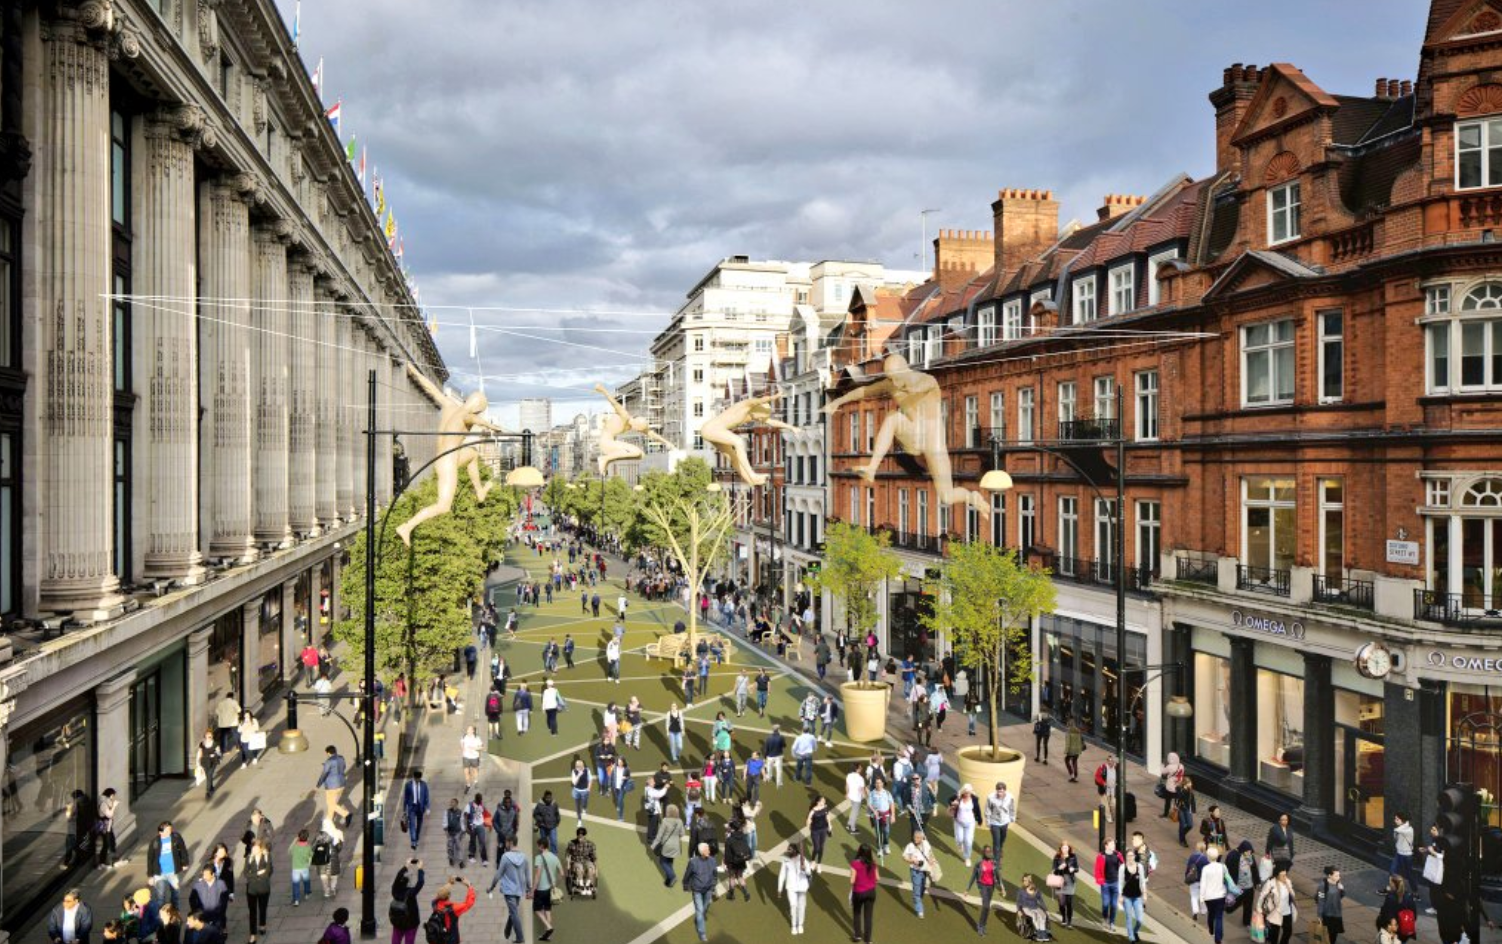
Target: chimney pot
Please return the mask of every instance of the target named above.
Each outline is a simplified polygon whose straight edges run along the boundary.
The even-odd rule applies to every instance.
[[[1413,93],[1412,92],[1413,84],[1411,80],[1402,80],[1400,92],[1401,96],[1407,96]]]
[[[1388,80],[1385,78],[1377,78],[1375,84],[1375,95],[1379,98],[1388,98]]]
[[[1238,82],[1242,81],[1244,74],[1244,65],[1241,63],[1234,63],[1229,70],[1229,77],[1231,82]]]

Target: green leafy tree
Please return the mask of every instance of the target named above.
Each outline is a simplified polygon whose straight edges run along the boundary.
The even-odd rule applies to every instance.
[[[1056,609],[1056,592],[1048,570],[1019,563],[1015,550],[978,543],[953,543],[937,578],[925,580],[925,589],[936,599],[931,613],[922,619],[931,634],[947,633],[952,642],[958,663],[999,683],[986,686],[990,711],[990,751],[994,758],[1000,751],[999,692],[1003,685],[1013,694],[1034,677],[1031,657],[1015,658],[1013,654],[1030,652],[1029,644],[1031,619]]]
[[[687,651],[692,652],[697,642],[698,597],[709,573],[724,557],[728,548],[728,536],[734,524],[734,511],[723,492],[707,489],[711,479],[707,463],[691,458],[680,464],[673,474],[649,478],[650,482],[644,481],[643,500],[639,505],[638,534],[647,538],[648,546],[663,548],[677,561],[688,584],[689,596],[688,602],[689,616]]]
[[[477,503],[472,489],[460,488],[450,513],[429,520],[414,532],[411,549],[401,542],[393,527],[436,498],[436,478],[429,475],[398,498],[389,513],[389,522],[377,521],[378,535],[384,522],[385,527],[376,564],[376,611],[375,628],[377,673],[387,679],[402,671],[414,680],[451,671],[455,651],[471,639],[470,603],[482,590],[487,566],[501,559],[509,527],[520,504],[516,490],[499,486],[492,489],[483,503]],[[365,573],[368,548],[364,528],[350,546],[350,563],[343,569],[341,598],[349,608],[349,618],[336,622],[335,638],[348,646],[349,657],[359,664],[364,661]]]
[[[861,527],[835,521],[829,525],[825,535],[825,550],[820,570],[806,578],[815,593],[827,591],[844,602],[847,625],[857,639],[876,627],[878,620],[876,596],[885,581],[894,579],[901,574],[901,561],[890,551],[891,535],[885,532],[872,534]]]
[[[685,508],[711,494],[705,490],[713,480],[712,470],[702,459],[690,458],[679,463],[672,473],[651,472],[641,479],[642,492],[633,492],[633,517],[624,534],[627,546],[635,549],[648,548],[670,551],[669,532],[684,534],[689,524]],[[652,505],[668,512],[670,528],[664,528],[660,521],[644,512]]]

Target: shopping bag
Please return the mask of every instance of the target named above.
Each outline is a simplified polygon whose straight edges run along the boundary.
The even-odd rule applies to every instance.
[[[1322,920],[1316,919],[1310,921],[1308,925],[1308,944],[1329,944],[1330,940],[1328,928],[1324,924]]]

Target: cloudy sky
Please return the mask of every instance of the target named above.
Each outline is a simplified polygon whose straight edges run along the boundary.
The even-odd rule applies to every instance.
[[[509,422],[520,396],[552,396],[555,422],[599,404],[588,388],[634,376],[653,334],[696,281],[726,254],[787,259],[867,258],[910,269],[918,262],[921,208],[942,208],[929,226],[988,230],[991,201],[1000,187],[1052,188],[1063,202],[1063,219],[1089,220],[1106,193],[1148,194],[1179,171],[1199,177],[1213,168],[1213,119],[1206,97],[1231,62],[1291,61],[1329,92],[1371,95],[1375,77],[1414,78],[1426,0],[1267,0],[1253,7],[1218,2],[1071,0],[828,0],[734,4],[709,0],[303,0],[300,49],[309,69],[323,58],[327,101],[343,100],[343,131],[367,146],[400,222],[408,261],[440,326],[437,340],[460,388],[484,387]],[[478,330],[478,359],[470,353],[470,305]],[[295,0],[278,0],[290,27]],[[1256,20],[1226,19],[1253,8]]]

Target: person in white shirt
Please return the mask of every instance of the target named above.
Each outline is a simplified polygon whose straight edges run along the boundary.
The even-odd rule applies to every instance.
[[[623,620],[625,619],[627,611],[627,604],[628,602],[626,596],[623,594],[618,597],[617,608],[619,618]]]
[[[481,753],[485,745],[483,740],[478,736],[476,727],[472,725],[468,727],[461,740],[462,765],[467,792],[474,789],[479,779]]]
[[[1220,851],[1216,845],[1209,845],[1204,852],[1209,862],[1200,868],[1200,899],[1206,913],[1207,929],[1213,937],[1216,944],[1221,944],[1223,936],[1223,921],[1226,908],[1226,890],[1228,883],[1228,874],[1224,865],[1219,861]]]
[[[606,644],[607,676],[617,684],[620,684],[620,667],[621,649],[619,639],[613,638]]]
[[[991,832],[993,853],[997,864],[1001,862],[1004,844],[1006,840],[1008,829],[1016,817],[1016,800],[1007,792],[1007,785],[1003,782],[997,782],[993,794],[987,796],[984,808],[985,821]]]
[[[845,782],[845,793],[850,805],[850,809],[847,824],[847,831],[854,835],[856,831],[856,825],[865,802],[866,788],[866,780],[863,772],[865,765],[861,762],[857,762],[847,774]]]
[[[1407,815],[1401,811],[1393,816],[1394,826],[1392,832],[1394,848],[1394,855],[1388,872],[1401,876],[1409,888],[1415,888],[1413,869],[1414,839],[1414,829]]]
[[[801,849],[801,843],[795,841],[788,846],[780,870],[778,880],[778,894],[786,894],[789,904],[792,934],[799,935],[803,934],[808,891],[810,886],[812,870]]]
[[[939,906],[936,888],[931,888],[930,884],[939,878],[934,872],[937,864],[932,847],[920,829],[914,834],[913,839],[904,849],[903,858],[909,867],[910,873],[912,902],[916,913],[920,919],[924,917],[922,897],[927,889],[934,898],[935,907]]]
[[[557,718],[560,707],[560,697],[559,692],[556,688],[552,679],[547,679],[541,695],[541,704],[544,711],[548,728],[552,736],[557,736],[558,732]]]
[[[813,758],[818,742],[812,731],[806,729],[795,738],[792,747],[792,753],[795,764],[795,780],[800,780],[806,785],[811,785],[813,777]]]

